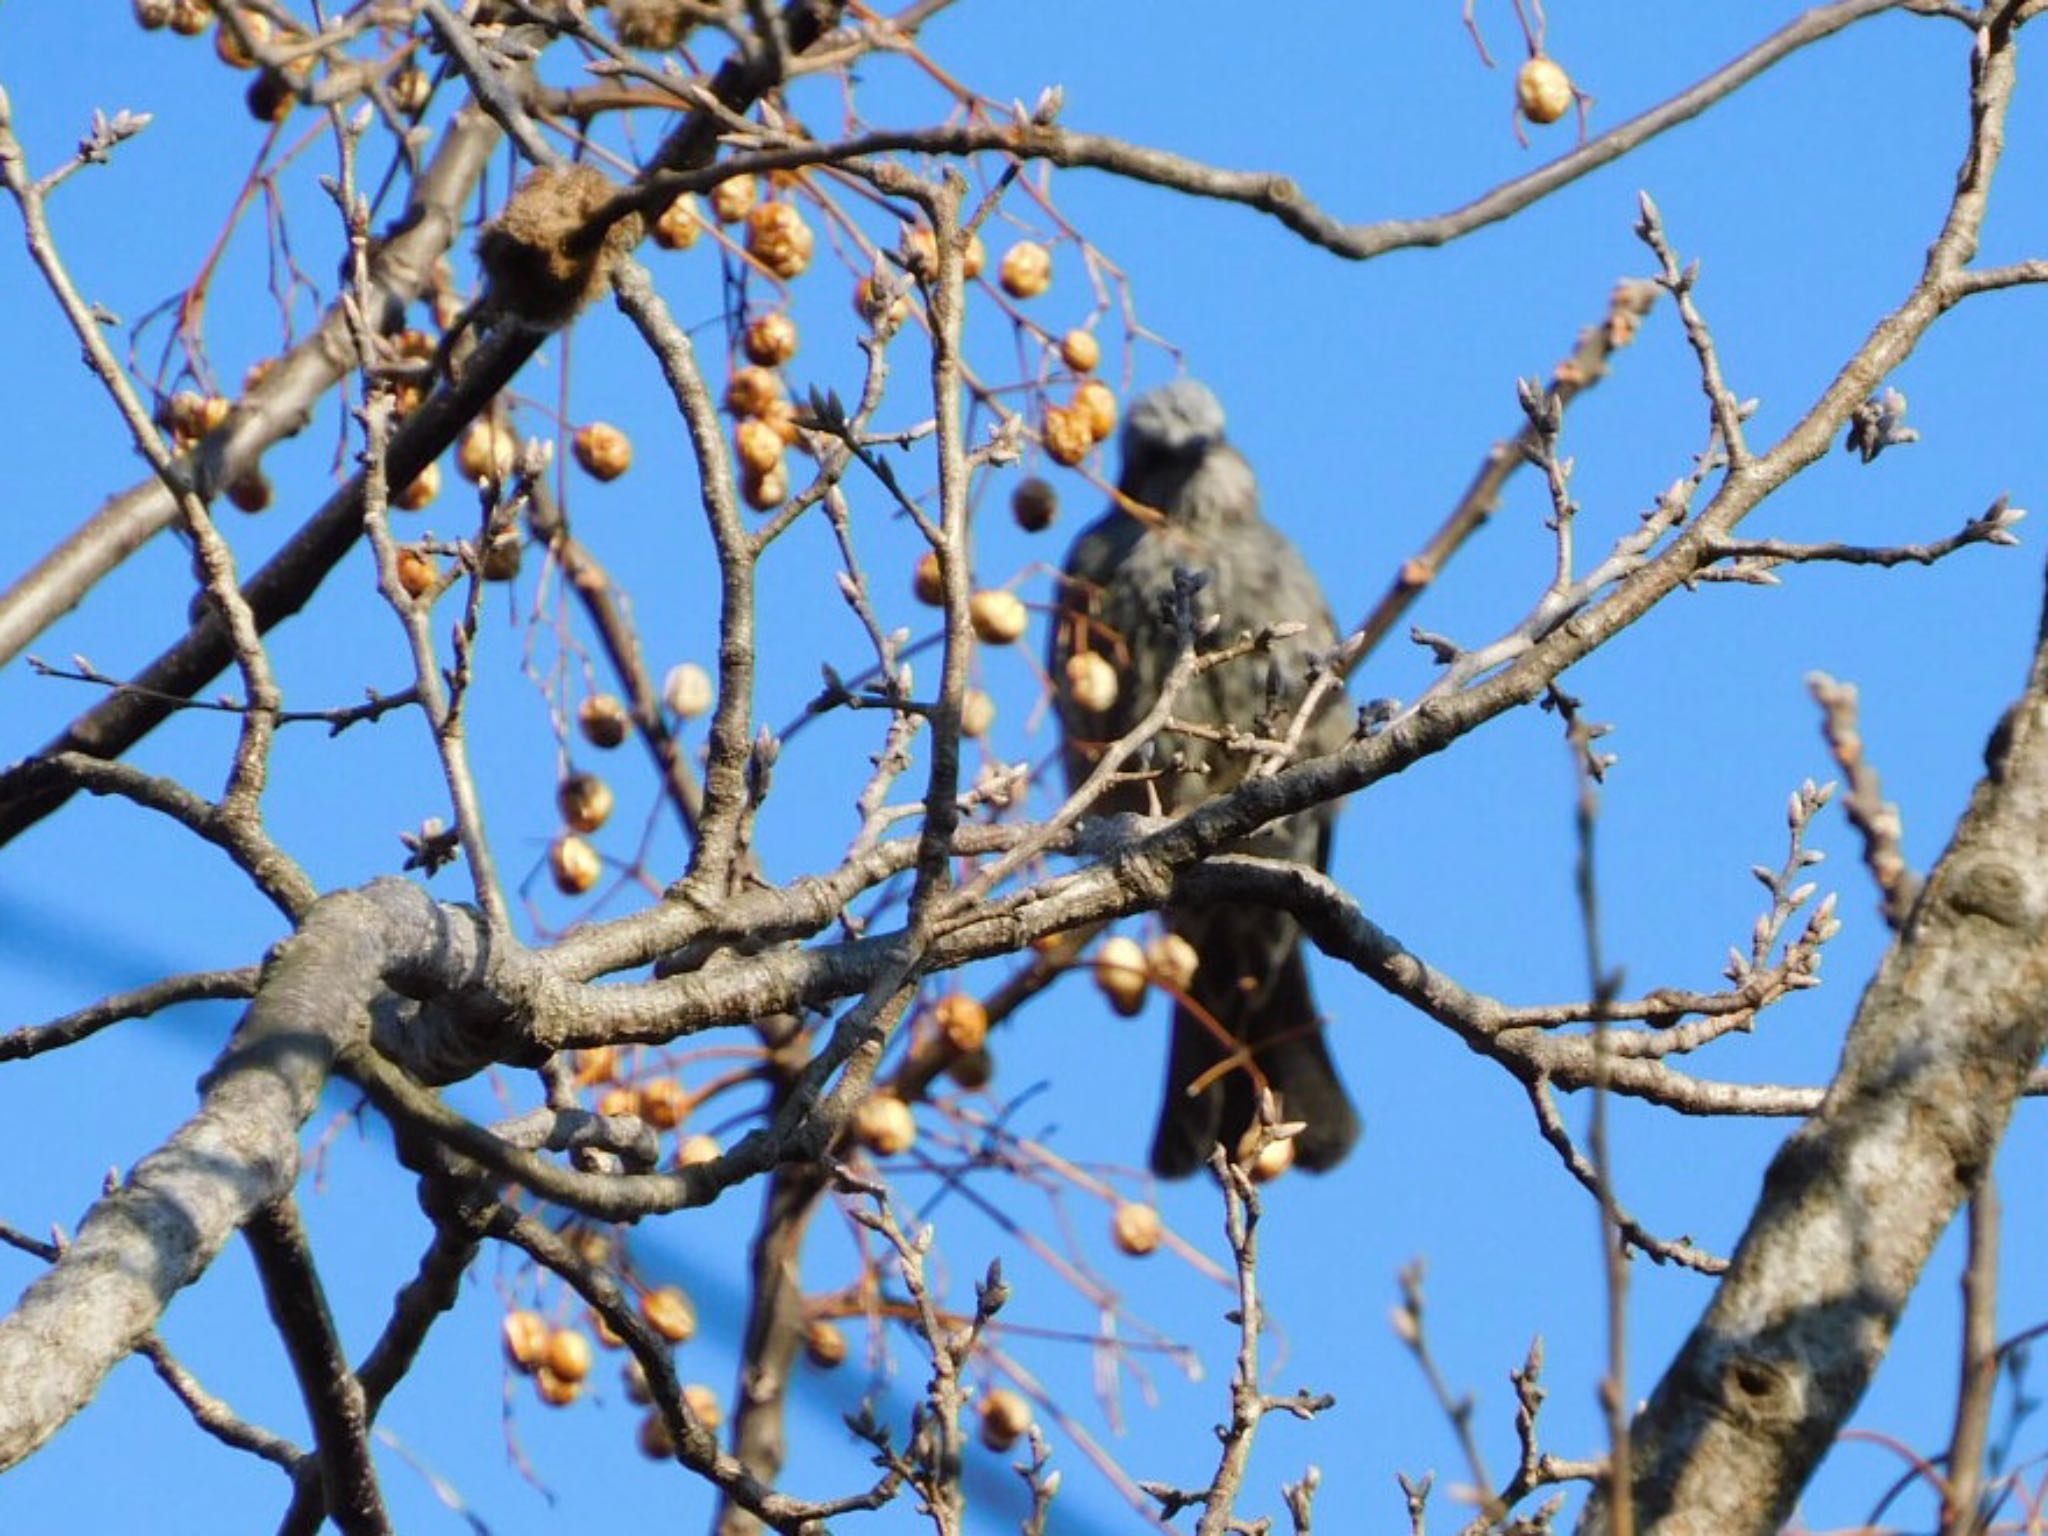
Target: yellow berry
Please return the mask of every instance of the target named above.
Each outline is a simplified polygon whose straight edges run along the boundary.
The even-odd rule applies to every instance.
[[[640,1309],[643,1317],[650,1327],[671,1343],[677,1344],[687,1342],[697,1332],[697,1315],[687,1295],[678,1287],[666,1286],[648,1292],[641,1298]]]
[[[539,1314],[530,1310],[521,1309],[507,1313],[502,1326],[503,1345],[507,1360],[517,1370],[529,1374],[538,1369],[545,1357],[549,1340],[549,1330],[545,1321]]]
[[[602,873],[602,860],[594,848],[580,837],[566,833],[551,844],[549,855],[550,870],[557,889],[566,895],[580,895],[586,893],[596,884]]]
[[[1110,388],[1098,380],[1090,379],[1077,389],[1071,409],[1085,415],[1091,435],[1096,442],[1106,440],[1115,429],[1117,417],[1117,400]]]
[[[685,250],[696,242],[702,226],[695,199],[689,192],[678,195],[654,222],[652,236],[658,246],[670,250]]]
[[[1065,365],[1077,373],[1091,373],[1100,362],[1100,344],[1092,332],[1078,328],[1067,331],[1060,341],[1060,352]]]
[[[720,222],[728,224],[736,223],[747,217],[758,201],[759,187],[757,179],[751,175],[727,178],[713,187],[709,194],[714,214]]]
[[[1086,409],[1079,406],[1067,408],[1048,406],[1044,414],[1041,435],[1047,456],[1064,467],[1073,467],[1082,461],[1098,440],[1094,432],[1094,416]]]
[[[1146,950],[1146,961],[1151,976],[1160,984],[1177,991],[1186,991],[1198,968],[1199,955],[1191,943],[1178,934],[1165,933],[1154,939]]]

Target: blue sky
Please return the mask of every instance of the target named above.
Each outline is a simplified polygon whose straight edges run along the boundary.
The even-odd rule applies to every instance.
[[[1275,518],[1308,550],[1340,619],[1360,617],[1516,420],[1514,379],[1547,370],[1649,257],[1630,233],[1639,189],[1656,198],[1764,442],[1795,420],[1919,269],[1964,143],[1967,31],[1949,22],[1888,15],[1800,53],[1700,119],[1517,217],[1445,248],[1347,265],[1245,211],[1072,172],[1051,183],[1060,208],[1129,278],[1137,315],[1218,390]],[[1317,991],[1369,1129],[1361,1151],[1329,1178],[1285,1180],[1268,1201],[1266,1296],[1287,1348],[1273,1385],[1334,1391],[1340,1406],[1314,1425],[1268,1424],[1247,1510],[1278,1510],[1278,1482],[1321,1464],[1323,1529],[1402,1529],[1395,1470],[1466,1480],[1449,1429],[1384,1318],[1402,1263],[1428,1260],[1431,1341],[1450,1380],[1479,1394],[1478,1427],[1497,1478],[1513,1455],[1508,1373],[1539,1331],[1548,1342],[1547,1448],[1593,1454],[1601,1321],[1593,1208],[1537,1139],[1516,1085],[1360,979],[1318,962]],[[1566,679],[1619,752],[1599,827],[1607,948],[1634,988],[1711,985],[1765,900],[1747,869],[1783,857],[1783,800],[1802,778],[1831,776],[1803,678],[1817,667],[1862,687],[1865,736],[1922,867],[1937,857],[2027,661],[2042,580],[2026,524],[2020,550],[1973,549],[1931,570],[1791,570],[1778,590],[1715,586],[1676,597]],[[1452,7],[1294,4],[1254,31],[1242,6],[961,5],[926,34],[933,55],[998,101],[1064,86],[1067,121],[1233,167],[1285,169],[1326,207],[1359,222],[1447,209],[1571,146],[1569,123],[1515,144],[1508,71],[1482,69]],[[80,285],[131,322],[198,270],[264,137],[208,46],[137,33],[123,8],[17,4],[0,8],[0,78],[37,167],[67,155],[94,107],[153,111],[151,131],[60,193],[52,217]],[[1372,791],[1345,811],[1335,870],[1375,919],[1467,984],[1517,1003],[1585,990],[1570,882],[1572,775],[1553,719],[1526,710]],[[167,971],[252,962],[278,934],[275,916],[220,859],[128,806],[83,800],[0,855],[1,1026],[36,1020]],[[2042,296],[2017,290],[1951,314],[1896,377],[1924,439],[1867,467],[1837,453],[1767,504],[1750,532],[1880,543],[1940,537],[2003,493],[2038,503]],[[500,1534],[655,1508],[693,1524],[702,1492],[631,1449],[635,1413],[617,1397],[553,1413],[501,1378],[494,1332],[512,1265],[489,1258],[380,1422]],[[31,1230],[77,1219],[108,1168],[139,1158],[181,1119],[235,1012],[217,1004],[134,1024],[0,1075],[0,1219]],[[136,1360],[50,1448],[0,1481],[0,1523],[14,1531],[261,1529],[283,1506],[275,1471],[212,1446]],[[653,370],[619,317],[601,309],[578,326],[568,362],[571,415],[626,424],[640,465],[615,487],[570,486],[578,529],[625,578],[652,655],[707,658],[715,639],[690,467]],[[14,239],[0,241],[0,418],[13,426],[8,579],[139,469]],[[1137,1312],[1202,1350],[1207,1380],[1155,1370],[1156,1403],[1126,1380],[1111,1424],[1077,1347],[1021,1340],[1018,1353],[1135,1476],[1192,1484],[1208,1473],[1228,1362],[1223,1293],[1166,1257],[1136,1264],[1109,1251],[1101,1207],[1068,1201],[1074,1244]],[[1150,1127],[1165,1020],[1117,1021],[1076,978],[1007,1029],[997,1053],[1019,1128],[1090,1164],[1138,1164]],[[281,741],[270,825],[325,886],[396,870],[399,831],[443,810],[420,723],[406,717],[332,740],[302,728]],[[1675,316],[1666,305],[1566,425],[1586,548],[1620,535],[1702,444],[1705,410]],[[308,1134],[333,1133],[303,1201],[347,1343],[361,1351],[427,1239],[380,1125],[337,1090]],[[1556,0],[1549,46],[1594,96],[1595,132],[1665,98],[1796,13],[1793,6],[1642,8]],[[1654,1230],[1729,1250],[1785,1125],[1701,1123],[1623,1105],[1617,1132],[1622,1196]],[[1847,825],[1831,810],[1814,829],[1845,923],[1819,988],[1697,1064],[1736,1080],[1822,1082],[1885,937]],[[551,836],[555,763],[540,702],[517,668],[531,634],[494,601],[474,737],[502,867],[522,876]],[[299,1437],[304,1419],[242,1251],[235,1246],[165,1318],[164,1335],[205,1382],[247,1416]],[[790,719],[814,690],[820,659],[858,667],[865,647],[834,593],[830,538],[813,524],[778,546],[764,585],[762,720]],[[358,557],[275,646],[290,704],[329,706],[405,682],[409,663]],[[1527,475],[1415,618],[1467,643],[1507,629],[1549,578],[1540,485]],[[642,1271],[689,1286],[707,1322],[682,1371],[730,1392],[739,1262],[755,1203],[747,1189],[633,1238]],[[793,742],[761,838],[774,875],[824,867],[851,836],[851,777],[875,742],[868,716]],[[1945,1441],[1956,1327],[1953,1241],[1939,1255],[1857,1423],[1929,1451]],[[183,549],[159,540],[35,648],[121,672],[154,654],[179,627],[191,591]],[[1090,1331],[1099,1319],[1064,1283],[956,1197],[940,1207],[944,1275],[956,1301],[996,1255],[1017,1287],[1013,1323]],[[2041,111],[2023,64],[1985,259],[2038,254],[2048,242]],[[206,317],[209,347],[229,379],[277,341],[259,224],[237,231]],[[862,1463],[835,1422],[867,1382],[857,1364],[805,1381],[791,1487],[821,1494],[856,1484]],[[2007,1149],[2006,1331],[2048,1314],[2027,1175],[2039,1165],[2040,1116],[2024,1108]],[[272,457],[280,510],[227,528],[252,564],[323,494],[338,443],[334,412]],[[977,574],[1037,597],[1094,496],[1069,478],[1061,524],[1033,538],[990,515],[977,526]],[[1708,1296],[1707,1281],[1637,1266],[1631,1390],[1644,1393]],[[0,670],[1,758],[32,750],[88,698],[17,663]],[[824,270],[798,300],[808,333],[798,379],[854,391],[842,279]],[[1832,1457],[1804,1508],[1816,1526],[1858,1521],[1902,1465],[1860,1444]],[[323,143],[281,178],[296,254],[316,281],[332,276],[332,215],[310,180],[334,167]],[[1010,757],[1051,750],[1024,655],[982,658]],[[231,734],[219,720],[188,717],[156,735],[136,760],[217,787]],[[709,254],[646,254],[673,308],[715,352],[720,292]],[[869,504],[862,548],[891,622],[930,624],[906,596],[911,536]],[[1129,1526],[1115,1494],[1059,1436],[1063,1531]],[[934,104],[905,67],[876,62],[861,98],[872,122],[916,123]],[[462,1528],[395,1452],[382,1465],[400,1529]],[[1393,642],[1353,691],[1412,698],[1433,676],[1427,653]],[[1015,1528],[1008,1458],[980,1457],[970,1483],[984,1530]],[[1175,1228],[1220,1253],[1214,1192],[1188,1185],[1162,1194]],[[1057,328],[1086,317],[1087,285],[1069,247],[1036,313]],[[1165,352],[1111,347],[1104,372],[1142,387],[1173,375]],[[653,790],[622,762],[617,853],[628,854]],[[846,1224],[828,1215],[812,1239],[820,1284],[845,1277]],[[993,375],[1015,366],[1006,325],[980,314],[972,340]],[[1015,1219],[1045,1228],[1053,1213],[1028,1190],[976,1185]],[[557,347],[520,380],[525,399],[552,407],[564,373]],[[1508,6],[1479,0],[1496,55],[1518,55]],[[902,1350],[889,1402],[900,1417],[921,1378]],[[503,1404],[546,1493],[509,1465]],[[448,496],[416,526],[457,534],[465,515]],[[0,1290],[27,1284],[34,1262],[0,1251]],[[915,419],[917,368],[900,367],[898,419]],[[829,125],[837,98],[815,90],[799,104]],[[572,916],[538,885],[545,921]],[[1432,1529],[1461,1519],[1440,1492]]]

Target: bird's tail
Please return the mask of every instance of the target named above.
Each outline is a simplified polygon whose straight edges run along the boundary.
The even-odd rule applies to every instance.
[[[1278,1098],[1281,1120],[1306,1122],[1294,1142],[1295,1162],[1309,1171],[1322,1172],[1342,1161],[1360,1137],[1363,1126],[1334,1066],[1313,1001],[1304,957],[1299,943],[1290,946],[1266,986],[1252,993],[1240,985],[1233,966],[1197,971],[1189,996],[1235,1039],[1246,1042],[1261,1074]],[[1217,1142],[1234,1148],[1257,1120],[1257,1079],[1240,1064],[1215,1071],[1233,1051],[1205,1022],[1182,1004],[1175,1007],[1165,1095],[1151,1152],[1152,1171],[1164,1178],[1183,1178],[1203,1166]],[[1206,1085],[1191,1095],[1190,1085],[1207,1078]]]

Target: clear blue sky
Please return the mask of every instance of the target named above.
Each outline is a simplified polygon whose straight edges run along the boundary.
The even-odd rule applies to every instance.
[[[1221,395],[1275,517],[1310,553],[1340,618],[1359,616],[1515,422],[1514,379],[1547,370],[1648,256],[1630,233],[1639,188],[1654,193],[1682,256],[1703,262],[1698,296],[1763,441],[1795,420],[1920,267],[1964,141],[1967,32],[1950,23],[1893,15],[1800,53],[1707,115],[1517,218],[1444,249],[1346,265],[1249,213],[1078,173],[1055,178],[1058,205],[1129,276],[1139,317]],[[1477,1425],[1497,1478],[1514,1454],[1507,1374],[1539,1331],[1549,1342],[1547,1448],[1594,1454],[1600,1326],[1594,1210],[1535,1135],[1520,1090],[1437,1028],[1325,961],[1316,984],[1369,1132],[1341,1172],[1281,1183],[1269,1199],[1265,1296],[1287,1345],[1273,1385],[1334,1391],[1340,1406],[1313,1426],[1269,1422],[1244,1512],[1278,1511],[1278,1482],[1323,1467],[1320,1530],[1404,1529],[1395,1470],[1440,1474],[1433,1530],[1462,1522],[1441,1489],[1467,1479],[1442,1416],[1385,1320],[1403,1262],[1429,1262],[1432,1340],[1447,1376],[1479,1394]],[[1608,949],[1632,985],[1710,986],[1765,900],[1748,867],[1781,859],[1786,793],[1830,771],[1802,678],[1818,667],[1863,687],[1865,734],[1920,865],[1935,859],[1980,767],[1981,743],[2023,676],[2042,577],[2031,543],[1895,573],[1799,569],[1777,590],[1714,586],[1673,600],[1568,679],[1619,754],[1600,828]],[[1288,170],[1326,207],[1359,222],[1447,209],[1571,146],[1569,123],[1515,144],[1508,71],[1481,68],[1451,6],[1289,5],[1254,32],[1242,5],[962,4],[926,34],[949,68],[1000,101],[1063,84],[1068,122],[1232,166]],[[94,108],[153,111],[151,131],[58,197],[56,229],[85,291],[131,322],[197,271],[263,138],[208,46],[136,32],[124,5],[0,7],[0,77],[38,169],[69,153]],[[1525,711],[1348,807],[1336,870],[1374,918],[1470,986],[1520,1003],[1584,992],[1569,869],[1572,780],[1554,720]],[[128,806],[83,801],[0,856],[0,1027],[40,1019],[167,971],[255,961],[278,926],[225,862]],[[502,1536],[626,1514],[699,1527],[702,1490],[631,1449],[635,1414],[601,1371],[607,1400],[552,1413],[500,1377],[493,1256],[380,1423]],[[2038,387],[2045,300],[2021,290],[1952,314],[1897,377],[1925,439],[1865,467],[1837,453],[1768,505],[1752,532],[1881,543],[1940,537],[2007,490],[2021,507],[2041,500]],[[235,1012],[215,1005],[117,1028],[84,1047],[0,1072],[0,1219],[31,1230],[66,1222],[181,1119]],[[278,1473],[205,1440],[138,1359],[45,1452],[0,1480],[0,1526],[12,1531],[265,1529],[284,1503]],[[709,656],[713,622],[684,446],[629,329],[605,310],[575,333],[570,411],[628,425],[641,465],[616,487],[572,486],[579,531],[624,575],[656,657]],[[0,239],[0,418],[11,426],[8,580],[139,469],[13,237]],[[1226,1394],[1225,1294],[1167,1257],[1138,1264],[1111,1253],[1098,1206],[1067,1203],[1078,1247],[1139,1314],[1201,1349],[1206,1381],[1155,1368],[1156,1403],[1126,1377],[1111,1424],[1078,1347],[1021,1341],[1020,1353],[1134,1476],[1193,1485],[1207,1477]],[[1149,1133],[1165,1020],[1116,1021],[1077,979],[1000,1038],[1001,1087],[1041,1086],[1015,1122],[1079,1161],[1135,1165]],[[420,725],[406,718],[331,740],[300,729],[280,745],[271,827],[325,885],[396,870],[399,831],[443,810]],[[1567,424],[1585,549],[1624,532],[1704,440],[1704,405],[1669,306]],[[347,1343],[362,1350],[427,1239],[380,1124],[337,1091],[308,1134],[334,1131],[303,1201]],[[1550,47],[1594,96],[1595,132],[1665,98],[1797,13],[1792,5],[1658,8],[1555,0]],[[1785,1125],[1700,1123],[1626,1106],[1618,1118],[1622,1196],[1654,1230],[1729,1251]],[[1827,984],[1697,1065],[1740,1080],[1822,1082],[1884,938],[1850,832],[1834,810],[1815,829],[1848,928],[1827,954]],[[536,695],[515,673],[527,634],[494,602],[475,738],[502,863],[517,878],[551,835],[554,763]],[[236,1246],[167,1315],[163,1333],[200,1378],[247,1416],[300,1438],[304,1419],[243,1252]],[[785,540],[764,584],[762,720],[788,720],[814,691],[819,659],[861,665],[862,640],[833,593],[830,539],[815,525]],[[321,707],[405,683],[409,663],[358,558],[275,647],[289,703]],[[689,1286],[707,1321],[682,1370],[730,1394],[739,1264],[755,1201],[750,1189],[634,1237],[643,1268]],[[1540,486],[1527,476],[1416,618],[1468,643],[1510,626],[1549,578]],[[1945,1439],[1956,1328],[1953,1242],[1939,1256],[1858,1422],[1931,1452]],[[123,672],[179,631],[191,589],[181,548],[160,540],[35,648]],[[798,738],[762,838],[774,873],[826,866],[853,831],[848,775],[873,742],[870,717]],[[1064,1283],[956,1197],[941,1207],[943,1270],[956,1301],[996,1255],[1017,1287],[1011,1322],[1088,1331],[1098,1319]],[[2023,65],[1986,257],[2039,255],[2048,232],[2042,113]],[[238,230],[207,315],[209,345],[229,379],[276,343],[259,223]],[[2041,1120],[2025,1110],[2008,1146],[2007,1331],[2048,1316],[2033,1189]],[[803,1384],[791,1489],[821,1495],[858,1484],[862,1467],[836,1422],[865,1384],[860,1366]],[[1706,1280],[1638,1265],[1631,1390],[1646,1392],[1710,1292]],[[321,494],[338,442],[333,412],[274,457],[281,510],[227,526],[250,564]],[[1,759],[31,751],[89,697],[15,664],[0,672]],[[1804,1508],[1814,1525],[1853,1524],[1902,1465],[1862,1444],[1833,1457]],[[310,181],[334,167],[323,143],[282,177],[296,253],[316,282],[332,280],[332,213]],[[800,382],[855,388],[842,278],[820,264]],[[977,574],[997,582],[1059,557],[1093,498],[1072,480],[1062,524],[1036,539],[984,517]],[[1122,1528],[1130,1518],[1078,1449],[1057,1436],[1062,1531]],[[1023,656],[984,658],[1011,757],[1051,750]],[[196,717],[157,733],[137,761],[217,787],[228,728]],[[689,324],[714,322],[720,297],[708,252],[649,252],[673,308]],[[873,503],[865,549],[894,622],[929,624],[905,596],[910,539]],[[386,1453],[385,1487],[402,1530],[461,1530],[421,1472]],[[933,103],[900,66],[875,64],[863,103],[875,123],[917,122]],[[1412,698],[1432,675],[1425,654],[1391,644],[1353,690]],[[985,1455],[969,1481],[984,1531],[1015,1528],[1015,1478]],[[1215,1195],[1197,1184],[1163,1194],[1175,1228],[1220,1254]],[[1057,328],[1086,316],[1087,284],[1069,249],[1038,313]],[[821,1284],[845,1276],[845,1224],[827,1215],[812,1242]],[[1038,1197],[994,1182],[979,1187],[1019,1221],[1048,1225]],[[1506,0],[1478,0],[1496,55],[1519,56]],[[652,791],[622,764],[620,854]],[[551,406],[563,374],[554,348],[519,387]],[[922,1377],[903,1351],[888,1402],[901,1420]],[[989,373],[1015,366],[1002,326],[976,331]],[[506,1401],[544,1496],[507,1459]],[[0,1290],[12,1296],[37,1266],[0,1250]],[[1130,381],[1160,382],[1173,360],[1141,346]],[[450,496],[421,525],[463,531]],[[819,126],[837,121],[832,96],[804,98]]]

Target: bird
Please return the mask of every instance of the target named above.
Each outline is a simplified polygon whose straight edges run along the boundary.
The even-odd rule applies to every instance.
[[[1318,582],[1297,547],[1261,514],[1257,481],[1248,460],[1226,439],[1224,409],[1208,386],[1183,378],[1133,400],[1121,431],[1118,494],[1108,511],[1077,535],[1066,562],[1048,655],[1070,791],[1092,773],[1104,747],[1128,733],[1154,707],[1183,643],[1191,603],[1205,633],[1220,644],[1283,622],[1302,626],[1269,651],[1208,669],[1188,686],[1171,708],[1176,723],[1254,731],[1286,728],[1306,695],[1312,660],[1333,650],[1338,634]],[[1191,944],[1199,962],[1173,1014],[1164,1096],[1150,1152],[1150,1167],[1161,1178],[1183,1178],[1204,1165],[1218,1142],[1234,1151],[1256,1121],[1260,1078],[1273,1090],[1282,1122],[1303,1122],[1293,1145],[1295,1163],[1318,1173],[1337,1165],[1359,1140],[1362,1123],[1335,1067],[1313,999],[1298,922],[1282,909],[1246,904],[1171,905],[1163,914],[1169,930]],[[1094,813],[1184,813],[1240,784],[1252,765],[1250,756],[1208,736],[1167,731],[1153,743],[1150,772],[1113,787],[1091,808]],[[1328,868],[1337,807],[1328,803],[1268,824],[1232,850]],[[1352,716],[1340,688],[1327,691],[1302,736],[1300,757],[1335,752],[1352,736]],[[1070,659],[1088,651],[1106,658],[1116,673],[1114,700],[1068,686]]]

